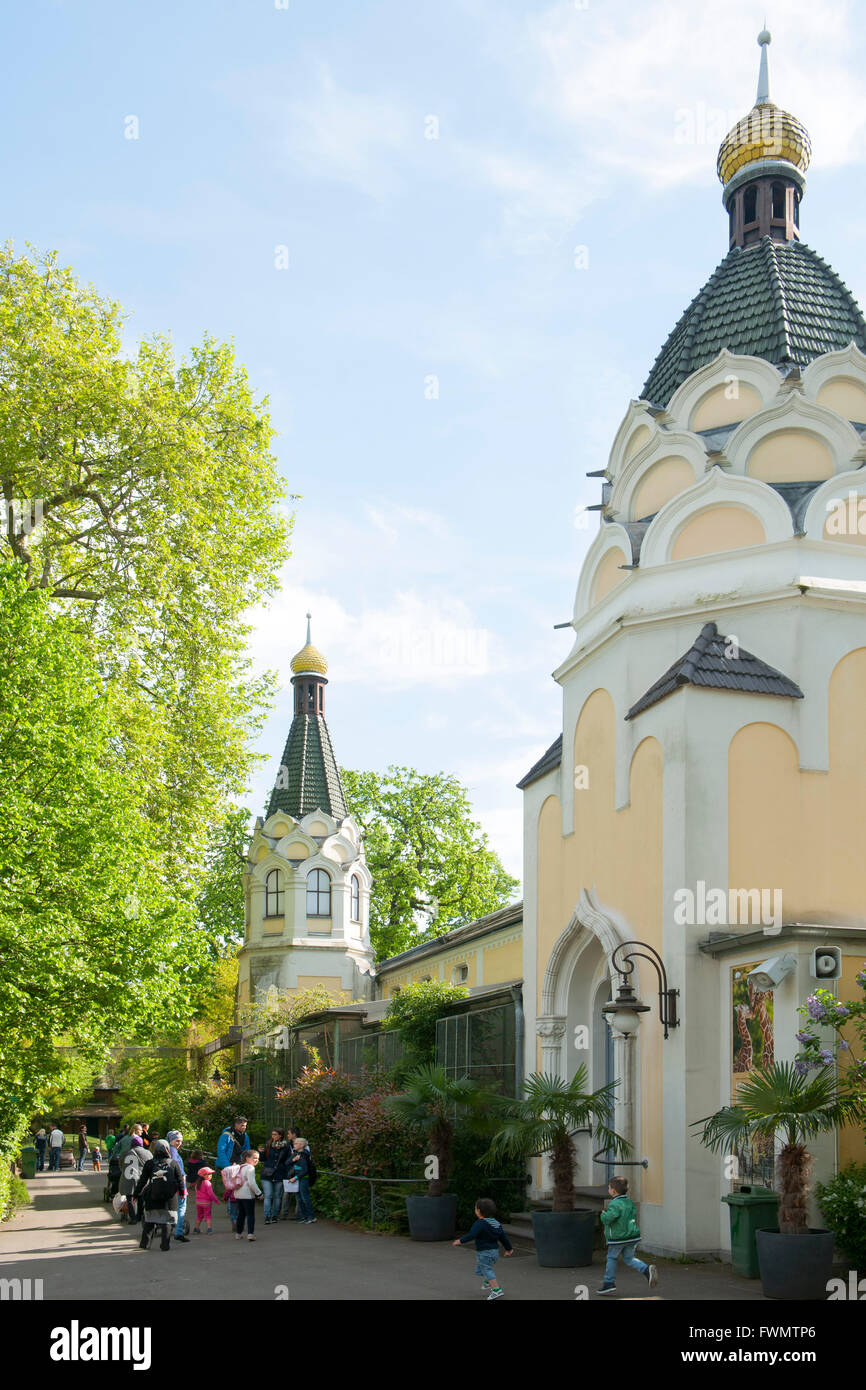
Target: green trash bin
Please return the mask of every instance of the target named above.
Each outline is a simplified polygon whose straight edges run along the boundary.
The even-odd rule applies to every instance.
[[[34,1145],[30,1144],[22,1147],[20,1157],[22,1177],[26,1179],[31,1179],[35,1177],[36,1173],[37,1152]]]
[[[779,1194],[770,1189],[759,1186],[744,1185],[737,1191],[722,1197],[721,1202],[728,1204],[730,1216],[732,1267],[734,1273],[746,1278],[758,1278],[760,1274],[757,1255],[756,1236],[757,1229],[778,1228],[778,1212]]]

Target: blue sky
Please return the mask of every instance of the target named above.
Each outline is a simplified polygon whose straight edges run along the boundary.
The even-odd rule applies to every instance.
[[[709,4],[487,0],[249,0],[30,1],[5,15],[3,230],[19,247],[56,248],[78,273],[129,310],[129,339],[169,331],[181,353],[206,331],[233,341],[257,391],[269,396],[281,467],[298,502],[294,549],[277,600],[255,616],[255,660],[279,671],[285,685],[259,747],[268,757],[249,800],[260,811],[291,721],[288,661],[304,640],[304,612],[313,611],[313,637],[330,661],[327,715],[338,757],[345,766],[380,769],[391,762],[456,774],[468,784],[476,813],[511,872],[521,873],[521,809],[514,783],[559,731],[560,692],[549,676],[571,645],[552,625],[570,618],[578,572],[593,530],[576,525],[576,510],[599,494],[584,472],[603,467],[617,426],[675,320],[726,251],[726,225],[714,163],[721,134],[753,104],[764,10],[737,0]],[[793,2],[769,8],[771,97],[806,122],[814,146],[800,230],[864,302],[864,21],[852,5]]]

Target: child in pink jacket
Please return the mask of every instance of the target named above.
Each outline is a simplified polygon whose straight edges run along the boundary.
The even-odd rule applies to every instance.
[[[199,1170],[195,1188],[196,1212],[196,1222],[193,1229],[194,1233],[200,1233],[201,1222],[204,1221],[207,1234],[212,1234],[211,1224],[213,1207],[219,1204],[220,1200],[214,1192],[210,1179],[214,1172],[212,1168],[205,1166]]]

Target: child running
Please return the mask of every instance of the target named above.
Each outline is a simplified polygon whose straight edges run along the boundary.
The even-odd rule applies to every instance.
[[[255,1167],[259,1159],[258,1151],[251,1149],[243,1155],[244,1161],[240,1168],[240,1172],[234,1187],[233,1199],[236,1203],[238,1209],[236,1239],[242,1239],[245,1225],[248,1229],[247,1238],[250,1242],[255,1240],[255,1210],[256,1198],[263,1195],[255,1180]]]
[[[199,1169],[195,1185],[196,1221],[192,1233],[201,1233],[201,1225],[204,1221],[206,1234],[212,1234],[212,1213],[213,1207],[219,1204],[220,1199],[216,1196],[210,1180],[214,1172],[213,1168],[203,1164]]]
[[[504,1246],[506,1258],[513,1254],[513,1248],[496,1215],[496,1207],[492,1199],[482,1197],[477,1200],[475,1208],[476,1220],[467,1234],[453,1242],[454,1248],[475,1240],[476,1262],[475,1273],[482,1277],[482,1293],[488,1293],[487,1301],[493,1301],[505,1295],[496,1277],[494,1267],[499,1257],[499,1242]]]
[[[628,1180],[622,1177],[611,1177],[608,1188],[611,1201],[606,1210],[601,1213],[601,1220],[604,1227],[607,1243],[607,1256],[603,1284],[596,1292],[602,1296],[616,1291],[616,1267],[621,1254],[624,1263],[643,1275],[652,1289],[657,1285],[658,1279],[656,1266],[646,1264],[635,1257],[635,1251],[640,1235],[635,1204],[627,1196]]]

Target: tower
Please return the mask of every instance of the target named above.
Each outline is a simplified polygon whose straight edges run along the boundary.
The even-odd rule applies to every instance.
[[[525,778],[524,970],[528,1068],[569,1076],[586,1062],[592,1089],[616,1080],[616,1126],[649,1167],[630,1169],[646,1245],[658,1252],[719,1252],[729,1239],[720,1201],[733,1175],[699,1145],[691,1125],[734,1099],[744,1059],[794,1060],[799,1006],[814,987],[808,960],[816,938],[841,947],[850,993],[866,947],[866,870],[855,829],[866,817],[866,625],[866,320],[836,272],[800,238],[800,210],[811,143],[801,122],[769,101],[768,33],[763,30],[757,101],[723,140],[717,165],[728,215],[727,253],[666,338],[640,394],[626,409],[605,469],[599,526],[576,583],[572,650],[553,675],[562,688],[562,733]],[[652,946],[680,995],[680,1022],[667,1039],[650,1013],[636,1032],[606,1034],[601,1012],[610,996],[613,953],[629,940]],[[780,949],[797,962],[764,1003],[761,1028],[743,999],[748,973]],[[588,1140],[577,1138],[581,1185],[604,1181]],[[815,1141],[816,1175],[832,1174],[833,1142]],[[863,1138],[846,1129],[838,1137],[842,1160],[860,1157]],[[642,961],[634,973],[645,1001],[658,985]],[[571,1046],[578,1024],[589,1027],[592,1047],[583,1056]]]
[[[300,991],[322,984],[345,1001],[369,996],[374,956],[369,941],[369,901],[371,878],[366,865],[360,828],[348,810],[324,712],[327,662],[311,641],[308,613],[306,643],[291,661],[294,712],[282,759],[264,817],[257,820],[245,871],[245,940],[239,955],[238,1004],[250,1003],[271,988]]]

